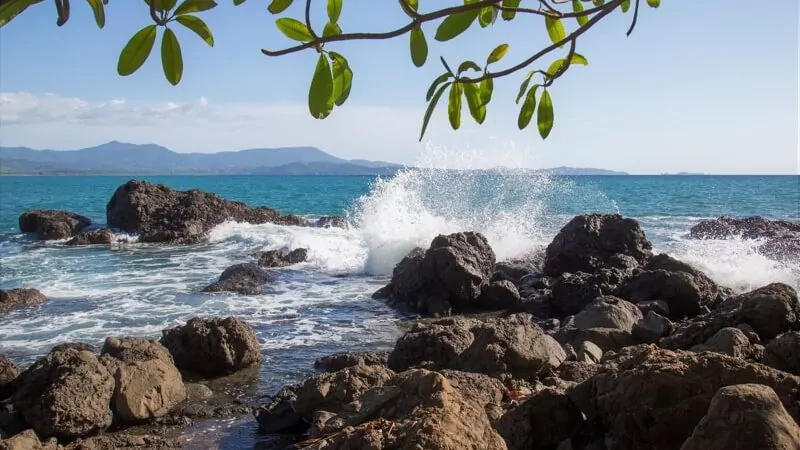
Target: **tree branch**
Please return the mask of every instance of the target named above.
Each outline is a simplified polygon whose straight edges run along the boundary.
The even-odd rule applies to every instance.
[[[633,18],[629,29],[626,34],[626,36],[630,36],[632,33],[636,25],[638,18],[639,9],[639,5],[640,1],[639,0],[635,0],[635,5],[634,9]]]
[[[314,39],[318,39],[318,37],[314,31],[311,25],[310,14],[311,4],[312,0],[306,0],[305,9],[305,23],[309,31],[314,38]]]

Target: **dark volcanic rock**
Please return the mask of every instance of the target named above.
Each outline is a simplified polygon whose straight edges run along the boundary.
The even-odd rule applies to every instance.
[[[709,351],[721,353],[738,358],[746,359],[751,357],[755,353],[752,345],[749,339],[744,332],[737,328],[732,327],[728,327],[720,330],[716,333],[703,344],[697,345],[691,348],[692,351],[697,352]]]
[[[290,225],[306,225],[301,218],[291,215],[282,215],[275,210],[264,207],[250,207],[241,202],[226,200],[216,195],[197,190],[178,191],[163,185],[137,180],[131,180],[117,189],[108,203],[106,209],[108,227],[139,234],[141,242],[166,242],[193,243],[204,239],[207,232],[217,225],[229,220],[258,224],[271,223]]]
[[[62,347],[51,351],[48,355],[39,360],[19,376],[15,384],[14,407],[33,428],[42,436],[53,436],[67,438],[79,437],[105,430],[112,422],[112,413],[110,405],[115,385],[113,377],[92,352],[72,347]]]
[[[329,372],[333,372],[341,370],[347,367],[355,366],[360,364],[365,365],[387,365],[388,352],[383,351],[381,352],[365,352],[361,353],[349,352],[345,352],[337,353],[319,358],[314,362],[314,367]]]
[[[669,271],[660,269],[640,271],[620,287],[620,297],[635,303],[658,300],[666,302],[669,308],[670,318],[674,320],[696,316],[703,311],[702,307],[712,308],[721,301],[725,292],[704,275],[700,276],[684,271]]]
[[[496,422],[495,427],[506,442],[509,450],[542,450],[555,448],[560,442],[573,436],[584,422],[581,411],[565,394],[554,389],[544,389],[508,411]]]
[[[202,292],[236,292],[245,295],[257,295],[263,293],[263,286],[271,280],[269,273],[257,265],[250,263],[241,263],[227,268],[221,275],[218,281],[204,288]]]
[[[643,318],[642,314],[636,305],[621,299],[610,296],[597,297],[596,299],[577,314],[574,319],[574,326],[579,329],[600,328],[615,328],[631,332],[635,324]]]
[[[258,266],[274,268],[282,267],[307,261],[308,250],[304,248],[298,248],[287,253],[281,250],[273,250],[255,253],[251,256],[256,257]]]
[[[13,362],[6,357],[0,356],[0,400],[8,398],[13,392],[13,388],[12,384],[19,374],[19,370]]]
[[[634,327],[632,331],[635,338],[644,343],[656,343],[663,337],[671,333],[674,327],[673,323],[667,318],[653,311],[649,311]]]
[[[800,375],[800,332],[794,331],[782,334],[773,340],[766,346],[763,359],[764,363],[776,368],[796,375]]]
[[[559,311],[562,317],[576,314],[589,304],[596,298],[602,296],[603,292],[600,286],[591,274],[581,272],[576,274],[564,273],[559,276],[553,285],[550,297],[551,303],[556,310]]]
[[[573,273],[582,272],[593,273],[602,268],[628,266],[632,263],[644,264],[650,258],[652,246],[637,221],[617,215],[607,215],[593,214],[589,215],[577,216],[564,226],[547,248],[545,258],[544,269],[545,275],[556,276],[566,272]],[[621,257],[617,255],[627,256],[633,259]]]
[[[65,244],[73,246],[82,245],[92,245],[111,244],[113,240],[113,236],[110,231],[103,229],[98,229],[96,230],[80,232]]]
[[[65,239],[74,235],[88,226],[92,223],[89,218],[73,213],[67,211],[51,210],[36,210],[23,213],[19,218],[19,226],[22,233],[36,233],[41,240],[50,240]]]
[[[348,222],[344,217],[336,216],[323,216],[318,219],[314,224],[315,227],[326,228],[333,228],[331,227],[340,228],[348,228],[349,226]]]
[[[511,281],[504,280],[502,281],[495,281],[484,287],[477,301],[481,306],[482,309],[491,310],[498,310],[518,307],[521,303],[521,297],[515,285]]]
[[[771,238],[791,233],[800,233],[800,222],[767,219],[759,216],[752,216],[739,218],[727,217],[720,217],[716,219],[702,221],[691,228],[690,233],[692,237],[703,239],[728,239],[734,237],[740,237],[746,239]]]
[[[18,289],[4,290],[0,290],[0,311],[4,311],[15,308],[30,306],[37,306],[42,304],[47,298],[39,291],[35,289],[17,288]]]
[[[782,261],[795,261],[800,260],[800,232],[795,235],[788,235],[771,238],[766,242],[760,245],[757,249],[759,253],[771,259]]]
[[[229,374],[252,365],[261,361],[260,346],[253,330],[246,322],[232,317],[207,319],[195,317],[189,320],[186,325],[164,330],[161,342],[170,352],[178,368],[206,376],[219,376]]]
[[[414,250],[395,267],[390,284],[374,295],[388,296],[389,304],[402,310],[431,315],[441,315],[482,309],[483,305],[478,301],[481,291],[489,282],[494,270],[495,256],[485,237],[481,233],[465,232],[435,237],[428,251]]]

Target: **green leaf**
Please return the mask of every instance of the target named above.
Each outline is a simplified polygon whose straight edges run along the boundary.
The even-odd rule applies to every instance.
[[[101,0],[87,0],[87,1],[92,9],[97,26],[102,29],[105,24],[105,17],[104,6]]]
[[[11,0],[0,5],[0,27],[4,26],[30,6],[41,2],[45,0]]]
[[[178,0],[155,0],[155,9],[158,11],[168,11],[174,8]],[[144,0],[147,5],[149,6],[153,0]]]
[[[449,95],[448,106],[448,115],[451,126],[453,130],[459,130],[461,119],[461,105],[462,83],[456,81],[451,87]]]
[[[247,0],[233,0],[234,6],[238,6],[245,2]]]
[[[268,11],[273,14],[278,14],[286,10],[292,4],[293,0],[273,0],[268,7]]]
[[[407,4],[412,10],[417,11],[418,9],[418,0],[405,0]]]
[[[516,8],[520,6],[521,0],[503,0],[502,5],[505,8]],[[516,14],[516,11],[503,10],[501,16],[504,20],[508,21],[513,20]]]
[[[653,8],[658,8],[660,5],[660,0],[647,0],[648,5]]]
[[[452,83],[448,82],[439,87],[439,88],[430,99],[428,107],[425,113],[422,127],[419,139],[420,142],[424,136],[426,130],[433,112],[437,104],[443,93]]]
[[[584,11],[583,3],[579,0],[573,0],[572,3],[573,10],[576,14]],[[588,21],[588,17],[584,15],[585,16],[576,16],[576,20],[581,27],[586,25]]]
[[[327,0],[327,11],[330,22],[337,23],[340,17],[341,12],[342,8],[343,0]]]
[[[540,85],[534,85],[527,93],[525,100],[522,105],[518,118],[518,127],[521,131],[526,128],[530,122],[536,107],[536,92],[539,86]]]
[[[469,69],[471,69],[479,72],[482,70],[481,69],[475,62],[471,61],[464,61],[459,65],[457,73],[459,74]]]
[[[520,100],[523,96],[527,90],[531,79],[533,74],[532,70],[531,72],[528,72],[522,82],[515,102],[518,104]]]
[[[598,7],[604,5],[605,1],[603,0],[593,0],[593,4]]]
[[[497,10],[492,6],[488,6],[481,9],[479,13],[479,23],[482,28],[485,28],[493,24],[496,19],[497,14]]]
[[[493,91],[493,78],[487,78],[482,80],[480,84],[480,98],[483,105],[490,103]]]
[[[320,54],[310,86],[308,100],[309,111],[314,118],[323,119],[329,115],[333,108],[333,103],[332,99],[334,87],[333,79],[331,69],[327,58],[324,54]]]
[[[539,104],[537,119],[537,123],[540,135],[544,140],[548,137],[553,127],[554,121],[554,116],[552,100],[548,91],[544,88]]]
[[[298,20],[291,18],[280,18],[276,20],[276,26],[284,35],[290,39],[302,42],[308,42],[313,40],[313,36],[307,26]]]
[[[422,67],[426,62],[428,54],[428,46],[422,28],[414,28],[410,34],[410,49],[412,62],[417,67]]]
[[[452,15],[444,19],[437,29],[435,37],[436,41],[447,41],[456,37],[468,29],[478,16],[479,10],[476,9]]]
[[[325,26],[323,30],[323,37],[325,37],[339,35],[343,32],[342,31],[340,27],[337,23],[329,22],[325,25]]]
[[[430,101],[435,92],[436,88],[442,83],[446,81],[446,80],[450,78],[450,73],[444,73],[435,79],[428,89],[426,96],[426,101]]]
[[[547,73],[553,77],[561,68],[564,64],[566,60],[563,58],[555,60],[547,69]],[[574,52],[570,64],[588,65],[588,60],[583,56]]]
[[[176,16],[175,20],[182,25],[194,32],[210,46],[213,47],[214,43],[214,38],[207,24],[198,17],[191,15],[182,15]]]
[[[623,13],[627,13],[630,8],[630,0],[623,0],[623,1],[621,4],[621,8]]]
[[[332,97],[336,106],[341,106],[348,98],[351,90],[353,74],[346,59],[341,55],[335,52],[328,52],[332,62],[333,86],[333,92]]]
[[[173,31],[169,28],[165,28],[162,40],[161,53],[162,65],[165,76],[172,85],[177,85],[180,81],[182,77],[183,67],[183,63],[180,45]]]
[[[504,43],[498,46],[491,52],[487,58],[486,65],[491,64],[497,62],[503,58],[507,53],[509,49],[509,45]]]
[[[565,29],[563,24],[560,19],[549,16],[545,16],[545,22],[548,34],[550,38],[553,43],[557,43],[565,39],[566,35]],[[563,47],[563,44],[560,45]]]
[[[209,10],[217,6],[216,1],[212,0],[186,0],[179,5],[174,14],[177,16],[187,14]]]
[[[477,123],[481,124],[484,122],[486,114],[486,106],[481,100],[481,94],[478,85],[474,83],[463,83],[463,87],[464,95],[466,99],[470,114]]]
[[[156,24],[146,26],[137,32],[128,42],[121,52],[118,62],[118,71],[119,75],[124,76],[130,75],[140,68],[149,56],[153,47],[156,36]]]

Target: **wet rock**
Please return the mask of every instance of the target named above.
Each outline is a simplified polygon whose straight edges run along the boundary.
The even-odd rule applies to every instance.
[[[204,288],[202,292],[235,292],[244,295],[257,295],[263,293],[263,286],[272,279],[269,273],[257,265],[250,263],[245,263],[241,264],[237,264],[227,268],[221,275],[218,281]]]
[[[800,260],[800,232],[794,235],[790,235],[775,237],[768,240],[757,247],[757,251],[761,254],[771,259],[779,261],[795,261]]]
[[[323,216],[318,219],[314,224],[315,227],[324,228],[349,228],[349,224],[347,220],[343,217],[337,216]]]
[[[112,233],[105,229],[96,229],[98,230],[86,231],[81,231],[65,244],[72,246],[97,245],[104,245],[111,244],[114,239]]]
[[[35,289],[21,288],[15,288],[17,289],[4,290],[0,290],[0,311],[5,311],[16,308],[41,305],[47,298],[39,291]]]
[[[787,221],[783,220],[772,220],[757,216],[737,218],[723,216],[716,219],[702,221],[690,229],[690,236],[701,239],[729,239],[735,237],[740,237],[744,239],[753,239],[774,237],[791,233],[800,233],[800,222]]]
[[[712,399],[707,413],[698,424],[691,435],[680,448],[684,450],[748,450],[752,449],[775,450],[792,450],[800,448],[800,428],[793,418],[789,415],[774,390],[767,386],[756,384],[742,384],[720,388]]]
[[[703,344],[694,346],[691,350],[695,352],[701,352],[708,351],[722,353],[731,356],[744,359],[752,357],[754,350],[746,334],[737,328],[731,327],[721,329]]]
[[[631,332],[635,324],[642,319],[642,313],[634,304],[612,296],[603,296],[596,299],[577,314],[574,319],[574,326],[580,329],[597,328],[615,328]]]
[[[504,280],[505,281],[495,281],[483,288],[477,302],[483,310],[500,310],[518,307],[522,301],[519,293],[516,287],[512,282]]]
[[[0,355],[0,400],[6,399],[13,394],[13,388],[12,384],[19,374],[19,370],[11,360]]]
[[[797,420],[800,415],[800,378],[765,366],[714,352],[697,353],[665,350],[652,345],[639,345],[623,349],[615,355],[605,358],[597,374],[584,382],[570,388],[567,393],[591,422],[604,429],[606,447],[620,450],[650,448],[657,449],[677,449],[690,435],[707,411],[714,395],[721,387],[745,383],[756,383],[770,386]]]
[[[204,376],[216,376],[227,375],[255,364],[261,361],[260,346],[253,330],[247,323],[234,317],[205,319],[196,317],[189,320],[186,325],[164,330],[162,334],[161,342],[170,352],[178,368]]]
[[[26,233],[36,233],[40,240],[51,240],[66,239],[74,235],[93,223],[89,218],[73,213],[67,211],[51,210],[34,210],[23,213],[19,218],[19,227],[21,232]]]
[[[314,363],[315,368],[328,372],[335,372],[343,369],[347,367],[355,366],[360,364],[367,365],[387,365],[388,352],[382,351],[380,352],[345,352],[337,353],[319,358]]]
[[[60,448],[56,439],[52,438],[43,442],[39,438],[34,430],[28,429],[7,439],[0,439],[0,450],[57,450]]]
[[[624,218],[619,215],[607,215],[593,214],[577,216],[564,226],[547,248],[544,265],[544,274],[552,276],[557,276],[565,272],[572,273],[582,272],[593,273],[602,268],[618,267],[622,265],[627,265],[634,261],[639,264],[644,264],[651,255],[652,246],[636,220]],[[620,258],[615,255],[623,255],[631,258]]]
[[[671,333],[674,326],[672,322],[667,318],[653,311],[649,311],[634,327],[632,331],[635,338],[644,343],[656,343],[663,337]]]
[[[180,443],[176,440],[160,436],[147,435],[114,434],[114,435],[97,436],[84,439],[79,439],[66,446],[64,450],[129,450],[137,449],[158,450],[180,448]]]
[[[388,296],[389,304],[401,310],[435,316],[483,309],[478,300],[482,289],[489,283],[494,270],[495,256],[485,237],[481,233],[469,232],[440,235],[434,238],[429,249],[425,253],[415,249],[395,267],[390,285],[381,291],[383,295]]]
[[[559,366],[566,356],[560,345],[552,338],[544,333],[529,314],[513,314],[508,316],[483,320],[459,318],[440,320],[428,324],[418,323],[411,330],[398,340],[388,359],[389,367],[396,371],[422,366],[439,369],[454,369],[468,372],[483,373],[499,379],[533,378]]]
[[[661,300],[667,303],[669,307],[669,318],[673,320],[696,316],[702,313],[702,307],[714,305],[720,301],[719,292],[716,284],[710,284],[703,278],[695,276],[688,272],[678,271],[672,272],[661,269],[641,271],[620,287],[620,297],[635,303],[657,300]]]
[[[773,340],[766,346],[763,359],[764,363],[773,367],[796,375],[800,375],[800,332],[795,331],[784,333]]]
[[[138,234],[141,242],[161,242],[194,243],[202,240],[212,228],[228,220],[255,224],[272,223],[287,225],[305,225],[304,219],[291,215],[282,215],[275,210],[264,207],[250,207],[241,202],[226,200],[216,195],[197,190],[179,191],[170,188],[165,185],[136,180],[132,180],[118,187],[106,207],[108,227]]]
[[[297,248],[287,253],[282,250],[273,250],[255,253],[251,255],[257,259],[257,264],[262,267],[268,267],[272,268],[283,267],[304,262],[307,260],[308,250],[304,248]]]
[[[105,430],[112,423],[112,412],[110,407],[115,384],[112,376],[92,352],[71,347],[52,350],[48,355],[39,360],[19,376],[15,384],[14,407],[39,435],[67,438],[79,437]]]
[[[554,389],[547,388],[537,393],[511,409],[502,416],[495,426],[506,442],[509,450],[539,450],[552,449],[562,441],[574,435],[584,422],[581,411],[564,393]]]

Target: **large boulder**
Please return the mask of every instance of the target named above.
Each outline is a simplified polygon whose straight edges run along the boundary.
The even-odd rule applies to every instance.
[[[77,346],[59,346],[35,363],[19,376],[15,384],[14,407],[34,430],[42,436],[53,436],[63,438],[74,438],[102,431],[112,424],[112,412],[110,405],[114,393],[115,383],[112,375],[98,359],[93,352]]]
[[[23,288],[17,288],[9,290],[0,290],[0,311],[5,311],[16,308],[41,305],[47,298],[39,291],[35,289]]]
[[[185,325],[163,330],[161,342],[170,352],[178,368],[194,373],[207,376],[219,376],[229,374],[250,366],[261,361],[260,346],[253,330],[247,323],[234,317],[205,319],[196,317],[190,319]]]
[[[768,386],[756,384],[740,384],[720,388],[712,399],[707,413],[698,424],[691,435],[681,446],[679,450],[793,450],[800,449],[800,428],[793,418],[788,414],[775,391]]]
[[[112,233],[106,229],[96,229],[98,230],[82,231],[69,240],[66,244],[72,246],[97,245],[104,245],[111,244],[114,239]]]
[[[579,329],[600,328],[614,328],[627,331],[632,332],[634,325],[644,317],[637,306],[624,300],[610,296],[604,296],[597,298],[574,317],[574,326]]]
[[[666,302],[668,306],[670,319],[675,320],[699,315],[704,311],[703,307],[710,308],[721,301],[720,292],[716,284],[705,279],[684,271],[671,271],[660,269],[654,270],[645,270],[636,274],[620,288],[620,297],[635,303],[657,300]]]
[[[691,228],[689,233],[693,237],[703,239],[729,239],[735,237],[746,239],[771,238],[789,233],[800,233],[800,222],[781,220],[772,220],[757,216],[736,218],[723,216],[716,219],[702,221]]]
[[[31,429],[28,429],[17,434],[7,439],[0,439],[0,450],[60,450],[61,448],[55,438],[52,438],[43,442],[39,438],[35,431]]]
[[[734,384],[755,383],[770,386],[796,420],[800,417],[800,378],[771,368],[767,366],[712,352],[696,353],[661,349],[653,345],[639,345],[622,349],[619,353],[605,358],[598,373],[582,383],[568,389],[568,394],[590,421],[604,431],[606,447],[621,450],[648,448],[657,449],[678,449],[689,436],[708,410],[712,398],[720,388]]]
[[[341,352],[319,358],[314,362],[314,367],[327,372],[335,372],[345,368],[361,364],[366,365],[386,365],[388,356],[388,352],[384,351],[378,352]]]
[[[474,232],[465,232],[435,237],[427,251],[414,250],[395,267],[392,278],[388,286],[380,291],[380,295],[388,297],[389,304],[402,310],[431,315],[440,315],[485,309],[487,305],[483,305],[479,300],[482,289],[489,284],[494,270],[495,254],[482,234]],[[490,309],[501,309],[496,306],[490,305]]]
[[[483,320],[460,318],[446,319],[426,324],[418,323],[411,330],[398,340],[388,359],[389,368],[398,371],[421,366],[438,369],[454,369],[469,372],[482,373],[500,379],[532,379],[559,366],[566,356],[560,345],[540,328],[529,314],[520,313],[498,318]]]
[[[635,325],[632,331],[634,337],[644,343],[656,343],[663,337],[671,333],[674,328],[673,323],[667,318],[651,310]]]
[[[103,347],[101,361],[114,377],[116,386],[112,403],[117,418],[124,422],[130,422],[161,417],[168,413],[186,398],[186,391],[181,375],[166,348],[154,341],[129,337],[120,339],[108,337]]]
[[[308,250],[304,248],[298,248],[288,252],[281,250],[273,250],[253,253],[255,254],[250,255],[257,259],[257,263],[259,266],[272,268],[283,267],[307,261]]]
[[[710,338],[703,344],[697,345],[691,348],[692,351],[697,352],[709,351],[721,353],[731,356],[744,359],[752,357],[755,353],[755,350],[747,335],[738,328],[728,327],[720,330]]]
[[[13,392],[13,388],[12,384],[19,374],[19,370],[15,364],[9,359],[3,356],[0,356],[0,400],[8,398]]]
[[[250,263],[244,263],[231,266],[225,269],[217,281],[204,288],[202,292],[235,292],[244,295],[257,295],[263,293],[263,286],[272,279],[269,273],[257,265]]]
[[[565,272],[574,273],[580,272],[593,273],[602,268],[628,268],[632,264],[644,264],[651,256],[652,245],[647,239],[644,232],[635,220],[616,215],[590,214],[575,217],[563,227],[546,249],[544,271],[546,275],[557,276]]]
[[[773,367],[796,375],[800,375],[800,332],[796,331],[792,331],[783,334],[774,339],[766,346],[763,357],[764,363]]]
[[[165,185],[136,180],[131,180],[118,188],[106,206],[107,222],[108,226],[139,235],[139,240],[143,242],[167,242],[190,243],[201,241],[213,227],[227,221],[245,222],[254,224],[271,223],[291,225],[305,225],[305,221],[297,216],[289,215],[284,216],[275,210],[264,207],[250,207],[241,202],[226,200],[216,195],[198,190],[178,191]]]
[[[520,306],[522,302],[519,292],[515,285],[511,281],[505,280],[501,280],[492,282],[483,288],[477,302],[482,309],[491,310],[496,310],[516,308]]]
[[[74,235],[93,223],[89,218],[68,211],[52,210],[34,210],[23,213],[19,218],[19,227],[21,232],[26,233],[36,233],[39,239],[44,240],[55,240],[66,239]]]
[[[582,425],[584,421],[581,411],[564,393],[556,389],[546,388],[508,410],[496,423],[495,427],[506,442],[509,450],[542,450],[555,448],[560,442],[573,436]]]

